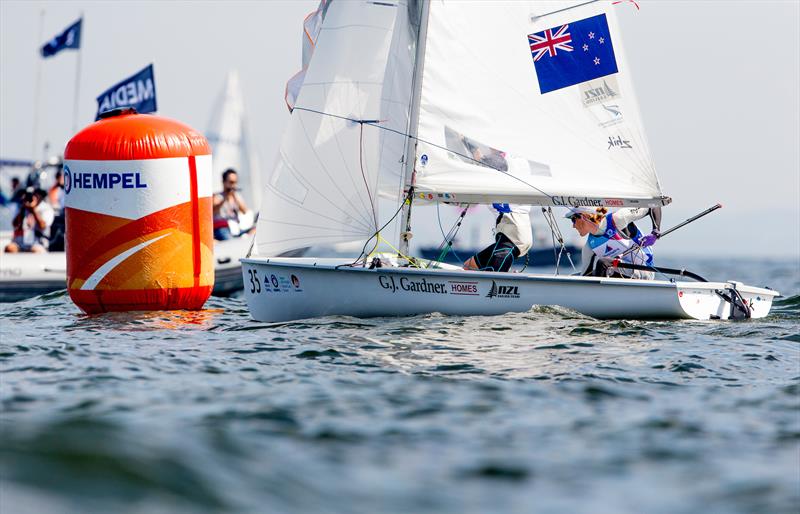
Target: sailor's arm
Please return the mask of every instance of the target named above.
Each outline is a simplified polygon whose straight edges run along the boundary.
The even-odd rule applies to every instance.
[[[215,216],[219,215],[220,209],[224,202],[224,196],[221,194],[214,194],[212,197],[212,209]]]
[[[237,205],[239,211],[243,214],[248,212],[248,209],[245,202],[241,195],[237,194],[239,193],[234,192],[234,199]]]
[[[629,223],[634,222],[649,215],[651,209],[647,208],[622,208],[612,214],[614,222],[617,227],[626,227]]]

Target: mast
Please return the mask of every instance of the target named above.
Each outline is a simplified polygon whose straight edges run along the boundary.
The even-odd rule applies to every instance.
[[[429,13],[429,0],[421,0],[420,23],[417,38],[414,73],[412,83],[412,94],[411,113],[405,155],[404,192],[411,191],[416,183],[416,169],[415,171],[418,125],[422,83]],[[411,231],[411,209],[414,195],[408,195],[403,201],[401,220],[401,227],[398,246],[401,256],[407,256],[409,252],[409,242],[412,236]]]

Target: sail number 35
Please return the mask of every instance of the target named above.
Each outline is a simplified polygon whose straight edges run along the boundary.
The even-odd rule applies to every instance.
[[[254,269],[247,270],[249,278],[250,289],[250,293],[261,293],[262,289],[260,281],[257,275],[257,271]]]

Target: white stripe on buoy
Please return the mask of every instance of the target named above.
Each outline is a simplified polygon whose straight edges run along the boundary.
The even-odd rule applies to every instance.
[[[130,256],[153,243],[171,234],[170,232],[139,244],[117,255],[105,263],[92,274],[81,287],[81,290],[93,290],[101,280],[119,264]]]

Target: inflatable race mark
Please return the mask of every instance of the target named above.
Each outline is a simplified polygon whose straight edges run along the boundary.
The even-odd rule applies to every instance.
[[[75,135],[66,146],[64,166],[66,202],[67,266],[67,283],[70,296],[76,305],[87,313],[135,310],[200,309],[210,295],[214,282],[211,181],[212,167],[210,146],[202,134],[179,122],[158,116],[138,114],[131,109],[113,111]]]

